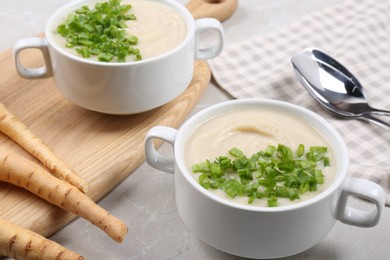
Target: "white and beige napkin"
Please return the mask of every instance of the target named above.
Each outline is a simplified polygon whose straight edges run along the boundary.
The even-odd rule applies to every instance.
[[[270,98],[290,102],[307,108],[319,114],[328,120],[342,135],[349,149],[350,155],[350,168],[349,172],[351,176],[366,178],[380,184],[386,192],[386,204],[390,206],[390,131],[385,130],[378,126],[358,120],[348,120],[335,117],[326,112],[309,94],[298,81],[290,64],[291,57],[306,48],[311,47],[317,47],[335,58],[352,72],[362,84],[369,98],[369,102],[373,107],[390,110],[390,0],[347,0],[341,4],[327,8],[305,16],[287,27],[275,32],[264,35],[258,35],[246,40],[231,45],[218,57],[209,61],[215,81],[234,98]],[[390,117],[382,117],[385,121],[390,122]]]

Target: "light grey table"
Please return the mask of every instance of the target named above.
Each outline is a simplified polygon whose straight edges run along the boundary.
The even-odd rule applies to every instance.
[[[153,169],[146,164],[142,164],[135,172],[98,203],[104,208],[126,222],[130,230],[123,244],[116,244],[102,232],[80,217],[53,235],[51,239],[91,259],[189,259],[241,259],[217,250],[200,241],[182,222],[176,210],[174,196],[174,183],[173,176]],[[278,29],[290,23],[305,14],[341,2],[337,0],[239,0],[239,8],[232,18],[224,23],[227,45],[255,34],[264,34]],[[373,228],[358,228],[345,225],[337,222],[334,228],[323,241],[307,251],[285,259],[368,259],[372,260],[381,259],[390,259],[390,208],[386,208],[383,217],[379,225]],[[11,48],[16,40],[26,37],[35,35],[43,31],[45,23],[53,11],[68,1],[64,0],[38,0],[34,1],[24,0],[2,0],[0,10],[0,28],[1,34],[0,51]],[[193,110],[192,114],[206,107],[231,98],[211,82],[209,87],[197,106]],[[171,148],[163,144],[161,151],[167,154],[171,153]],[[185,5],[188,0],[178,0]]]

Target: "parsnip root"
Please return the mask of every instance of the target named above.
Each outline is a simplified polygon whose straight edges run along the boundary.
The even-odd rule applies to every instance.
[[[2,154],[0,157],[0,181],[4,181],[28,190],[34,194],[49,202],[75,214],[82,217],[98,227],[109,235],[113,239],[119,243],[123,240],[127,232],[127,226],[121,221],[99,206],[85,194],[70,184],[53,176],[42,167],[34,162],[16,154]]]
[[[14,258],[17,260],[27,260],[46,259],[50,260],[54,259],[61,260],[61,259],[68,260],[84,260],[84,257],[62,246],[61,245],[27,229],[25,229],[11,222],[0,219],[0,256],[6,256]]]
[[[0,131],[17,143],[41,162],[53,175],[70,183],[80,189],[81,191],[86,192],[90,185],[74,171],[70,168],[56,155],[52,152],[50,148],[43,143],[26,125],[7,109],[4,104],[0,103]]]

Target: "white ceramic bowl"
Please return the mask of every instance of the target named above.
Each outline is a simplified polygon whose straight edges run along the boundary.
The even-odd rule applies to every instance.
[[[18,41],[14,46],[14,55],[16,68],[20,76],[29,79],[48,77],[53,76],[57,87],[62,94],[73,103],[87,109],[110,114],[133,114],[143,112],[160,106],[172,100],[184,91],[188,86],[192,78],[195,59],[209,59],[215,57],[223,50],[223,29],[221,23],[215,19],[209,18],[194,20],[190,12],[182,5],[173,0],[151,0],[170,6],[182,17],[186,25],[187,31],[184,40],[173,49],[156,57],[135,62],[115,63],[105,63],[81,58],[66,51],[63,46],[59,46],[54,40],[53,33],[66,16],[80,6],[97,1],[85,0],[69,2],[53,14],[47,23],[45,31],[46,38],[29,38]],[[45,61],[45,66],[37,69],[23,67],[19,54],[24,50],[29,48],[36,48],[41,50]],[[201,33],[208,31],[217,36],[211,44],[202,38]]]
[[[326,236],[337,220],[347,224],[364,227],[374,226],[378,223],[384,206],[384,192],[380,186],[368,180],[349,177],[347,175],[349,160],[346,146],[341,137],[329,123],[315,113],[298,106],[275,100],[244,99],[225,102],[209,107],[193,116],[178,130],[166,127],[158,126],[151,129],[148,134],[145,141],[145,156],[148,164],[158,169],[175,174],[175,189],[177,209],[182,219],[188,226],[201,240],[218,249],[235,255],[252,258],[274,258],[292,255],[308,249],[316,244]],[[270,108],[281,111],[286,111],[300,118],[320,132],[328,141],[334,152],[337,167],[335,180],[325,191],[310,199],[291,205],[271,208],[237,204],[219,197],[201,187],[191,175],[185,162],[185,143],[191,136],[192,131],[203,122],[223,112],[249,106],[257,108],[260,114],[263,108]],[[153,142],[156,138],[161,139],[171,144],[174,148],[174,159],[166,158],[154,149]],[[374,210],[362,211],[350,206],[347,201],[350,196],[364,198],[374,205]]]

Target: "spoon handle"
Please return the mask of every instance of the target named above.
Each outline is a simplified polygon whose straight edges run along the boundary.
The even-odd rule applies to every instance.
[[[372,110],[368,111],[369,114],[374,115],[386,116],[390,116],[390,111],[380,109],[372,108]]]
[[[374,113],[366,113],[362,115],[358,118],[360,119],[374,123],[379,126],[380,126],[389,131],[390,131],[390,124],[384,121],[373,116]],[[388,112],[386,115],[390,115]]]

